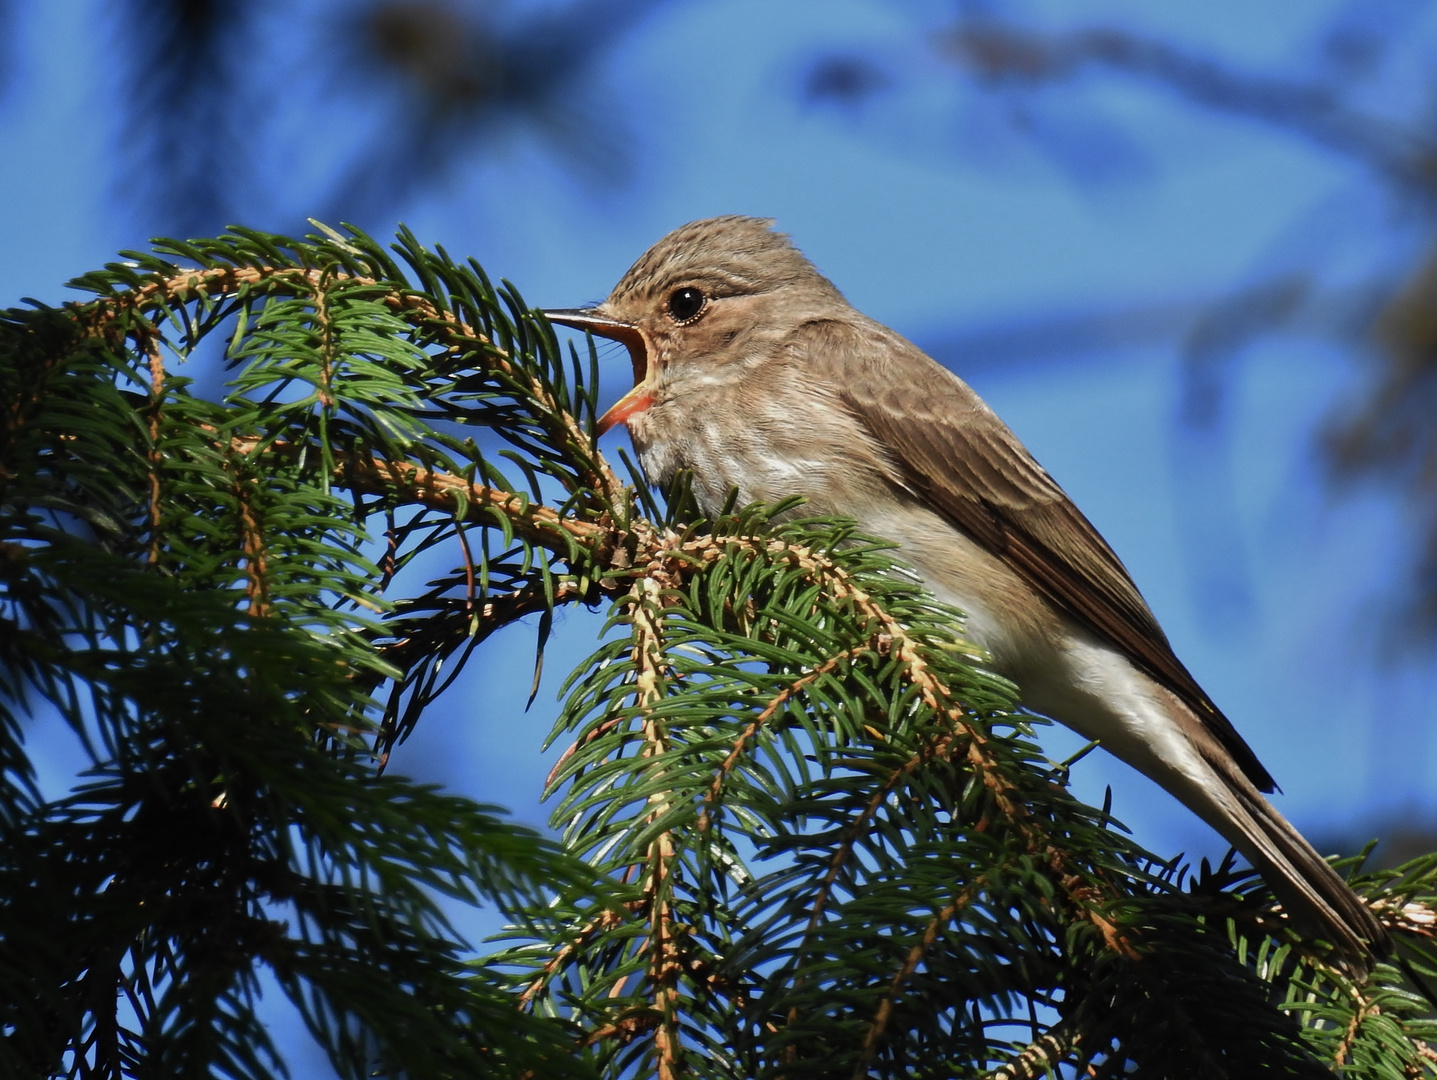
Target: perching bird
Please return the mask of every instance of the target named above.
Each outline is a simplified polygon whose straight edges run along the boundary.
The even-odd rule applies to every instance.
[[[1163,786],[1236,847],[1264,877],[1297,925],[1333,944],[1349,966],[1360,972],[1389,947],[1387,936],[1369,908],[1262,795],[1276,785],[1243,739],[1183,666],[1119,559],[1057,484],[969,386],[896,333],[859,313],[768,220],[726,215],[682,226],[648,249],[597,307],[546,312],[551,321],[622,341],[633,356],[637,383],[599,422],[599,432],[626,423],[648,481],[662,486],[683,468],[692,472],[695,498],[704,513],[716,514],[736,488],[739,505],[805,496],[805,512],[849,516],[871,534],[892,539],[935,596],[965,613],[967,636],[989,654],[993,668],[1019,686],[1023,705],[1092,739]]]

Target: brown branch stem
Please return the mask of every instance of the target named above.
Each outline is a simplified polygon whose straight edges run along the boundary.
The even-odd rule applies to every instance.
[[[668,896],[672,887],[670,866],[677,852],[670,830],[663,830],[650,842],[643,890],[649,901],[649,976],[657,1022],[653,1032],[659,1080],[677,1080],[682,1075],[681,1046],[677,1013],[682,963]],[[630,596],[634,642],[632,655],[638,669],[635,694],[637,706],[647,709],[643,717],[644,757],[661,757],[670,749],[665,723],[649,707],[662,698],[664,671],[667,666],[663,645],[661,588],[654,576],[645,576],[634,583]],[[649,822],[662,813],[665,796],[660,792],[649,796]]]

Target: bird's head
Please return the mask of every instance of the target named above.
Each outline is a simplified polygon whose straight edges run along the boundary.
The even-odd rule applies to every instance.
[[[838,291],[767,219],[731,215],[693,222],[676,229],[656,243],[627,271],[604,302],[592,308],[545,311],[553,322],[622,342],[629,349],[636,385],[598,421],[600,434],[673,395],[689,392],[711,379],[732,377],[772,355],[774,344],[804,320],[847,305]]]

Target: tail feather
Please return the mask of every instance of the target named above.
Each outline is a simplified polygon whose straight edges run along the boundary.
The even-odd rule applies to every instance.
[[[1372,910],[1254,785],[1230,754],[1177,697],[1164,689],[1156,696],[1185,738],[1163,742],[1151,739],[1135,746],[1128,744],[1125,758],[1180,799],[1243,854],[1269,885],[1294,927],[1305,935],[1331,944],[1341,965],[1355,977],[1366,976],[1377,959],[1391,951],[1390,939]]]
[[[1275,893],[1291,923],[1306,936],[1330,943],[1341,966],[1355,976],[1365,975],[1392,948],[1386,932],[1370,908],[1259,791],[1225,741],[1175,693],[1106,644],[1077,630],[1067,640],[1055,676],[1024,679],[1025,705],[1061,721],[1088,738],[1100,740],[1110,752],[1151,778],[1216,830],[1249,860]]]
[[[1370,908],[1285,818],[1251,784],[1237,783],[1231,785],[1239,798],[1241,812],[1229,820],[1243,835],[1228,837],[1262,875],[1296,927],[1305,934],[1331,943],[1348,968],[1358,975],[1370,971],[1375,958],[1391,951],[1388,935]]]

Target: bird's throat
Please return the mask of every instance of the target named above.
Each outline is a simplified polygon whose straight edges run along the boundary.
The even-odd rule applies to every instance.
[[[602,435],[617,425],[626,423],[634,416],[648,409],[653,403],[653,399],[645,383],[640,383],[618,400],[597,422],[597,434]]]

